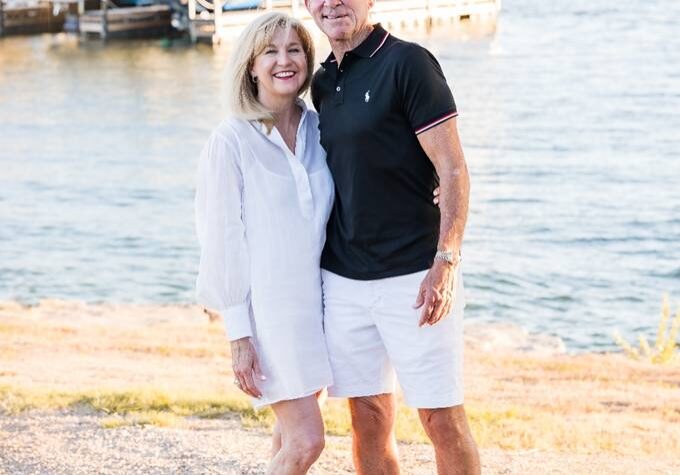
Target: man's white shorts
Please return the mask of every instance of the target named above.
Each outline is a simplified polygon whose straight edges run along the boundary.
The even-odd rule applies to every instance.
[[[457,271],[455,300],[450,313],[434,326],[418,327],[421,310],[413,308],[420,285],[428,271],[395,277],[365,281],[350,279],[322,270],[324,302],[324,324],[334,383],[329,389],[329,395],[336,397],[359,397],[393,392],[395,387],[395,371],[407,405],[416,408],[440,408],[463,404],[462,364],[463,360],[462,320],[465,301],[461,266]]]

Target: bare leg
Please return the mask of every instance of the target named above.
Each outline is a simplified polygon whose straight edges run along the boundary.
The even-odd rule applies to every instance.
[[[272,436],[271,458],[273,459],[280,450],[282,445],[281,438],[281,432],[278,421],[274,425]],[[327,392],[323,389],[315,394],[316,396],[320,407],[322,407],[325,402],[327,398]]]
[[[354,464],[358,475],[399,475],[399,469],[396,448],[396,442],[393,431],[396,414],[396,403],[392,394],[382,394],[368,397],[350,398],[349,403],[352,419],[353,447],[353,454]]]
[[[276,415],[281,435],[281,447],[272,460],[267,471],[267,475],[304,475],[321,454],[324,446],[324,429],[320,411],[316,396],[310,396],[304,398],[287,401],[283,401],[273,404],[272,408]]]
[[[449,408],[427,409],[419,409],[419,415],[424,428],[435,449],[435,453],[438,475],[477,475],[481,473],[479,456],[476,444],[471,434],[465,414],[464,407],[461,405]]]
[[[271,456],[272,460],[280,450],[282,445],[281,438],[281,433],[278,421],[274,425],[272,436]]]

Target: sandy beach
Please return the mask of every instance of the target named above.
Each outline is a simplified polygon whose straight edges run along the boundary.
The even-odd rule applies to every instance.
[[[0,302],[0,474],[138,474],[257,474],[265,472],[271,414],[253,412],[232,385],[229,349],[220,321],[212,321],[196,306],[113,305],[47,300],[30,307],[11,302]],[[466,339],[466,409],[482,454],[484,474],[567,474],[680,473],[680,437],[680,368],[633,361],[616,354],[567,355],[557,339],[529,335],[511,326],[469,326]],[[326,449],[313,474],[352,474],[345,402],[331,399],[324,408],[329,436]],[[402,407],[397,428],[404,474],[435,474],[432,451],[419,428],[415,412]]]

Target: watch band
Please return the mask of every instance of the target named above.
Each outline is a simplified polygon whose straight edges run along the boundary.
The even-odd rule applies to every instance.
[[[447,262],[451,264],[455,267],[459,265],[462,259],[460,252],[456,255],[451,251],[437,251],[435,255],[435,260],[442,260]]]

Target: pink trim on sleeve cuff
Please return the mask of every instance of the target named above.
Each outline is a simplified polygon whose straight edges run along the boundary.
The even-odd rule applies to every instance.
[[[452,118],[458,116],[458,113],[454,111],[432,121],[428,123],[417,129],[416,128],[415,134],[417,135],[430,129]]]

